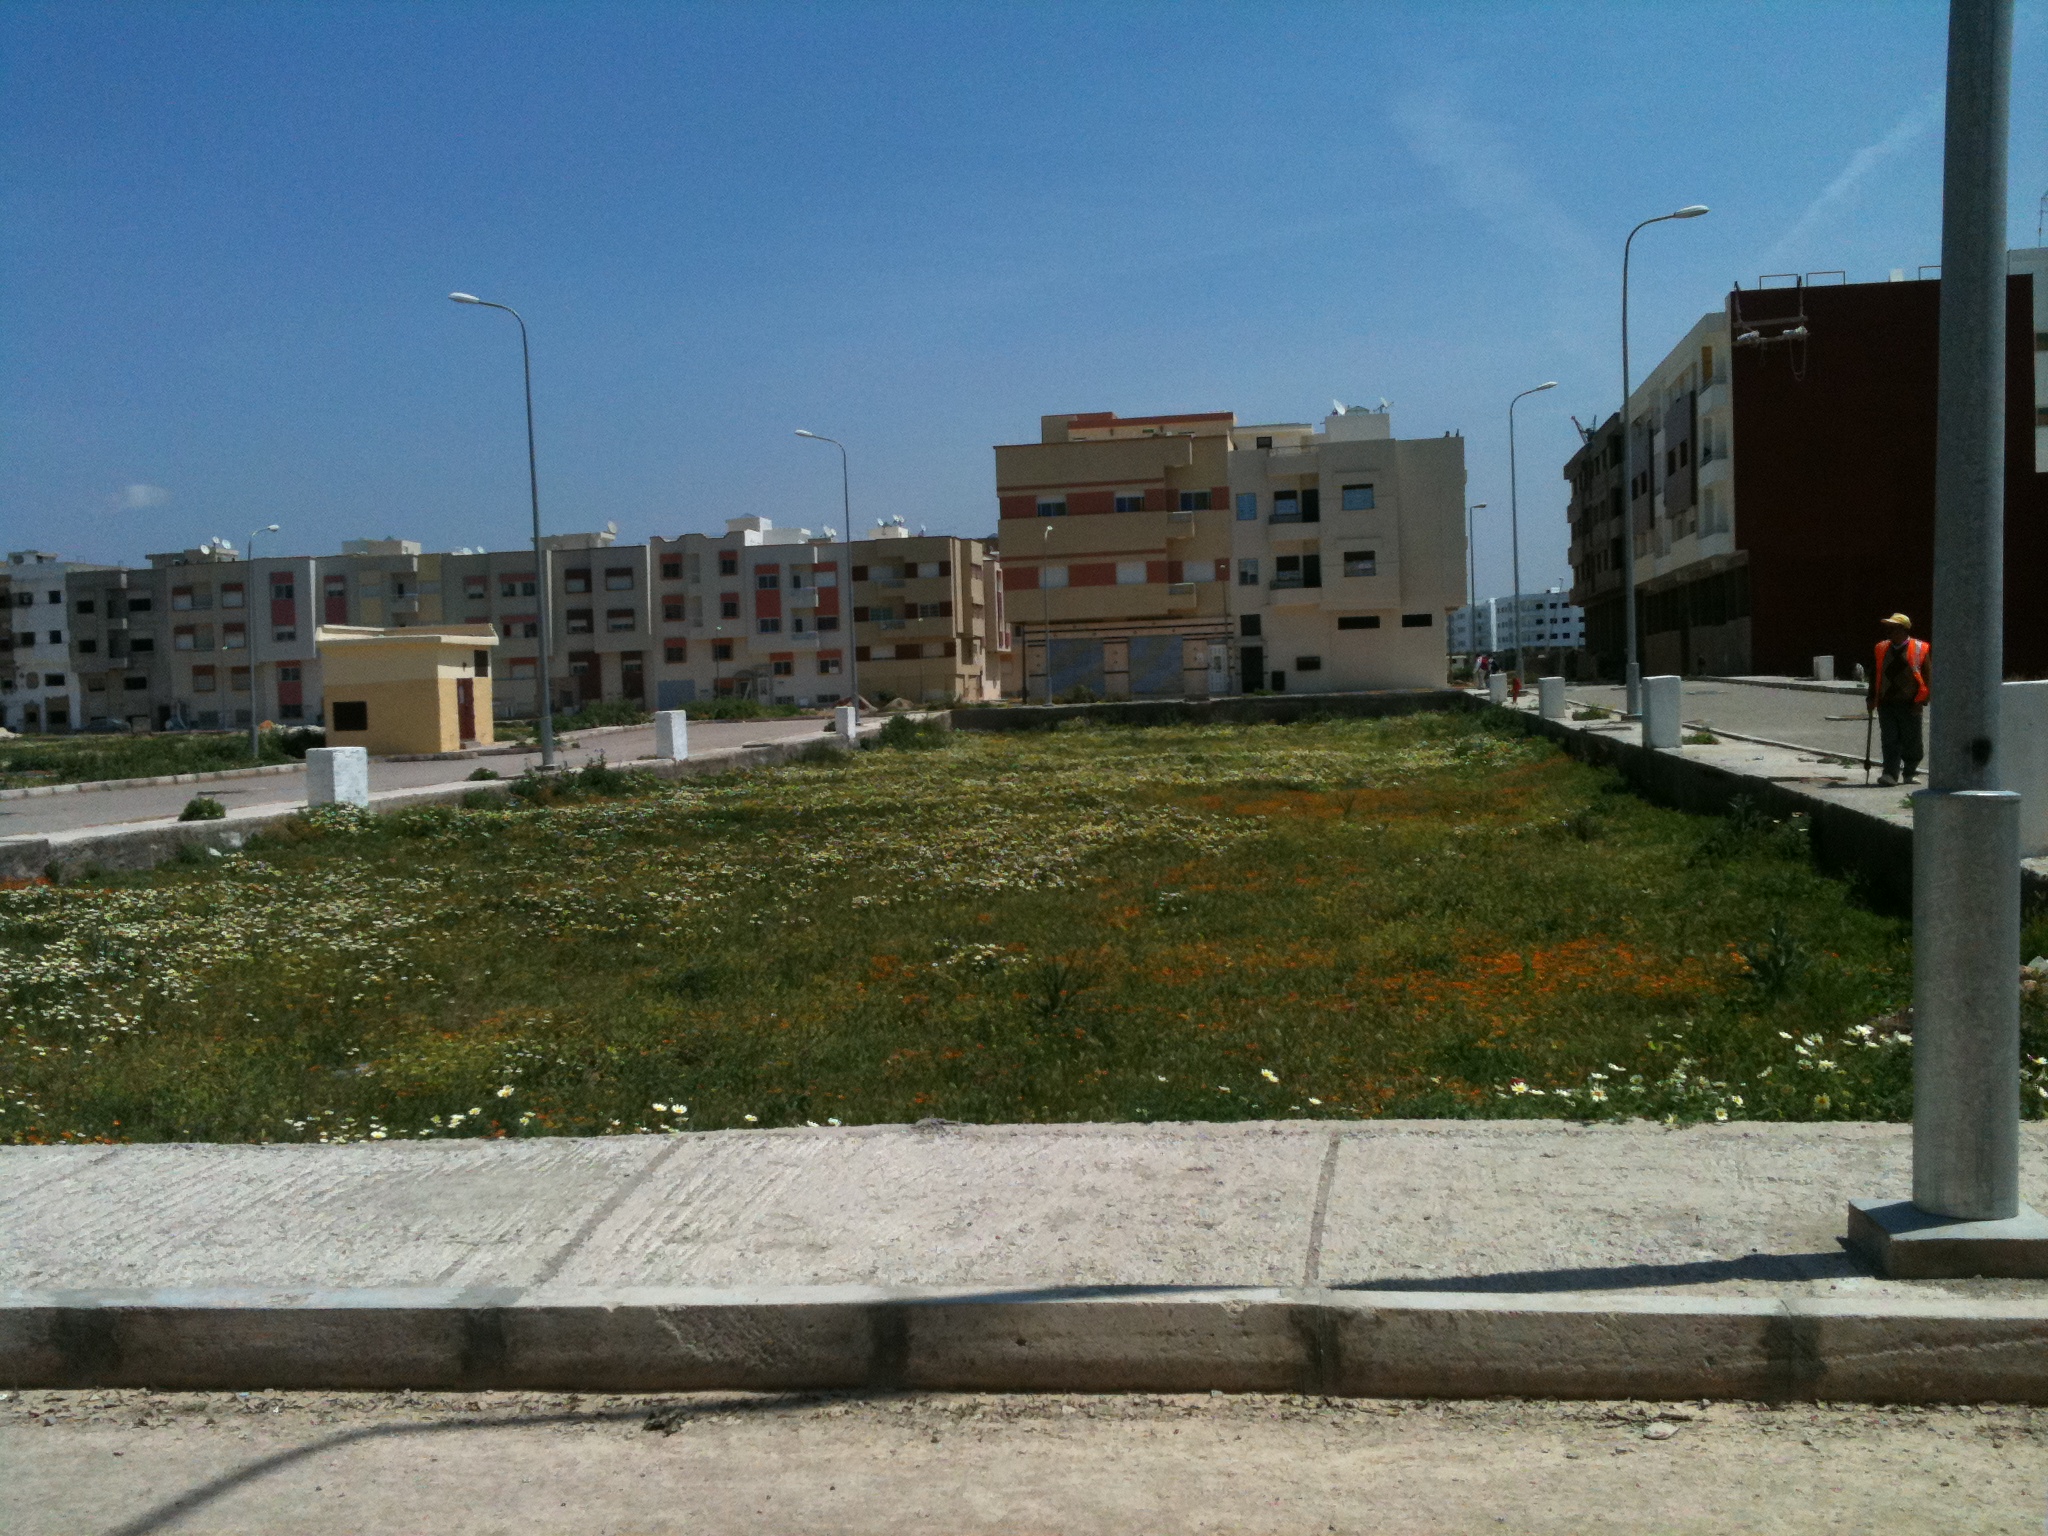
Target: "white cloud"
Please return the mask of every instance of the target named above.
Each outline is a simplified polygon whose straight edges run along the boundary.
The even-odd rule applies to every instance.
[[[1942,121],[1944,98],[1940,91],[1930,92],[1904,114],[1883,138],[1856,151],[1844,168],[1810,204],[1764,256],[1766,267],[1799,255],[1804,243],[1823,222],[1837,212],[1884,164],[1909,148],[1917,139]]]
[[[1492,124],[1472,114],[1462,101],[1445,91],[1427,93],[1415,91],[1396,98],[1391,111],[1393,121],[1416,159],[1444,177],[1456,197],[1488,224],[1502,241],[1528,249],[1569,267],[1596,264],[1600,256],[1588,235],[1558,202],[1538,187],[1505,135]]]
[[[134,511],[143,510],[161,505],[170,500],[170,493],[163,487],[145,483],[135,483],[126,486],[114,498],[115,504],[120,510]]]

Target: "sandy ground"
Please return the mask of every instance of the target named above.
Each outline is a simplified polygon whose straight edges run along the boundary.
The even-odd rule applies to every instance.
[[[2040,1532],[2048,1511],[2048,1409],[1989,1405],[1898,1409],[1732,1403],[1431,1403],[1262,1396],[627,1397],[36,1392],[0,1395],[0,1527],[15,1536],[161,1532],[252,1533],[829,1533],[1430,1532]]]

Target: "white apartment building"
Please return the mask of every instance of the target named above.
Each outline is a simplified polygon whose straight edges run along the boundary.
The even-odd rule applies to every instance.
[[[1584,612],[1571,603],[1563,586],[1553,586],[1541,592],[1523,593],[1520,605],[1520,642],[1532,649],[1551,651],[1575,650],[1584,644]],[[1466,656],[1512,650],[1516,643],[1516,600],[1512,593],[1458,609],[1450,616],[1447,636],[1449,654]]]
[[[99,712],[90,705],[71,656],[73,626],[68,584],[77,573],[96,572],[101,567],[62,560],[51,552],[29,550],[8,553],[5,576],[7,666],[0,673],[0,726],[23,733],[81,730]]]

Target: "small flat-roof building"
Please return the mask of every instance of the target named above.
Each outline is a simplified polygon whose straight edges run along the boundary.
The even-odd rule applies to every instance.
[[[446,752],[493,741],[490,655],[499,640],[490,623],[395,627],[321,626],[316,636],[324,680],[328,746],[364,746],[373,754]]]

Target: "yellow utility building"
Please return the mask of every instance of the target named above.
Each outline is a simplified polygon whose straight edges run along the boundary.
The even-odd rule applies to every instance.
[[[499,639],[489,623],[388,628],[323,625],[317,632],[325,701],[328,746],[364,746],[374,755],[445,752],[494,741],[490,655]]]

